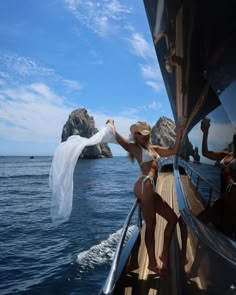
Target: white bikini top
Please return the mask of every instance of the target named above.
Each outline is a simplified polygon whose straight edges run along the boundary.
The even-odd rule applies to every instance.
[[[148,162],[154,160],[155,160],[155,161],[159,159],[161,157],[157,154],[159,153],[156,153],[156,157],[154,157],[152,153],[148,150],[143,148],[143,147],[140,146],[142,151],[142,160],[139,165],[141,166],[144,162]]]
[[[228,156],[229,158],[229,155],[226,155],[219,163],[220,167],[222,168],[229,167],[234,170],[236,170],[236,159],[234,158],[227,164],[225,164],[225,160]]]

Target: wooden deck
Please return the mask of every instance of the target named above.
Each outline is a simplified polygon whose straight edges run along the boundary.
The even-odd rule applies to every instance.
[[[116,287],[114,294],[121,295],[157,295],[165,295],[200,294],[194,291],[202,290],[200,278],[196,275],[191,281],[187,279],[186,271],[190,271],[193,263],[195,253],[193,251],[190,239],[187,240],[187,256],[189,261],[184,270],[180,253],[181,253],[182,244],[179,226],[177,226],[171,243],[170,256],[170,270],[168,275],[161,277],[152,272],[147,268],[148,264],[148,257],[144,241],[145,225],[144,225],[141,232],[141,241],[138,254],[139,268],[132,272],[122,274],[121,278]],[[166,202],[174,209],[179,217],[179,212],[176,197],[174,176],[172,172],[166,172],[160,174],[158,178],[157,190]],[[156,242],[156,257],[159,257],[162,251],[163,241],[163,235],[166,221],[157,214],[157,222],[155,238]],[[190,198],[191,205],[196,213],[200,212],[203,208],[201,202],[196,197],[193,187],[189,184],[187,176],[183,176],[183,184],[186,188]],[[158,263],[161,267],[161,261],[158,259]]]

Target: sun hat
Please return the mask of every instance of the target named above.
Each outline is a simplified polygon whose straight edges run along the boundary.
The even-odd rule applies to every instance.
[[[135,132],[139,132],[143,135],[149,135],[151,132],[151,126],[145,122],[143,121],[139,121],[134,124],[130,126],[130,130],[133,135]]]

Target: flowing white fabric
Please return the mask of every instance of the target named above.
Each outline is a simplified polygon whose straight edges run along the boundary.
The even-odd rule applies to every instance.
[[[49,184],[52,190],[51,209],[51,217],[53,222],[59,223],[64,222],[68,220],[72,209],[73,197],[73,179],[74,169],[76,165],[78,159],[84,147],[98,144],[99,143],[117,143],[115,137],[113,128],[109,125],[107,125],[91,137],[89,138],[82,137],[78,135],[73,135],[68,138],[66,142],[63,142],[59,144],[54,154],[51,166],[49,178]]]

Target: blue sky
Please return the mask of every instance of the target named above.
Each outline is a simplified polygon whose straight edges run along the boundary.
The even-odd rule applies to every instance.
[[[106,0],[98,1],[76,0],[44,0],[40,1],[24,0],[0,1],[0,134],[1,138],[0,155],[52,155],[60,141],[62,128],[72,110],[79,108],[86,108],[91,116],[95,118],[96,127],[100,129],[108,118],[114,117],[118,131],[128,136],[130,124],[137,120],[146,120],[153,126],[162,114],[172,119],[172,114],[155,53],[144,8],[142,1],[132,0]],[[113,153],[118,156],[122,150],[112,146]]]

